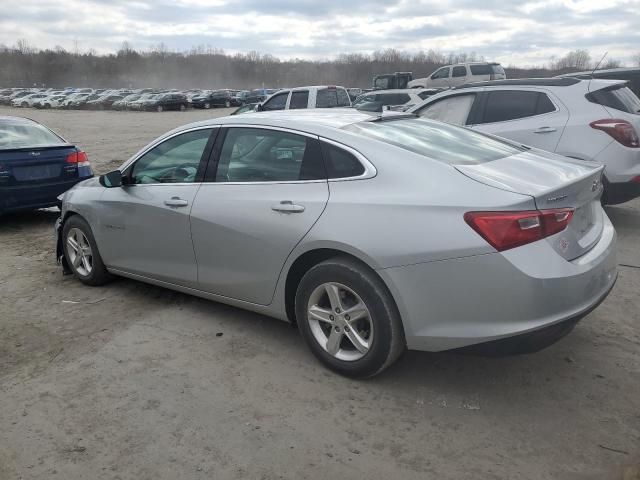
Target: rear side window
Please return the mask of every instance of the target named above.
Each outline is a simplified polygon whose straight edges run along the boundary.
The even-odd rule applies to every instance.
[[[475,94],[467,94],[465,95],[458,95],[447,97],[430,104],[418,112],[419,116],[457,125],[465,125],[474,102],[475,98]]]
[[[23,122],[15,123],[0,121],[0,150],[5,149],[43,146],[64,144],[61,138],[45,127],[39,124]]]
[[[467,72],[466,71],[466,67],[464,66],[456,66],[458,67],[453,67],[452,73],[452,77],[465,77]]]
[[[378,100],[382,102],[383,105],[400,105],[408,103],[411,99],[408,94],[398,93],[390,93],[388,94],[384,94],[378,95]]]
[[[289,109],[305,109],[308,107],[308,103],[309,91],[305,90],[303,91],[296,91],[292,92]]]
[[[455,165],[466,165],[480,164],[507,157],[526,151],[525,147],[520,147],[468,129],[420,118],[400,118],[374,122],[363,122],[347,125],[343,129],[366,137],[371,138],[444,163]]]
[[[328,179],[333,179],[355,177],[362,175],[365,170],[362,164],[350,153],[342,149],[326,143],[323,143],[322,148],[323,155],[327,168]]]
[[[518,119],[555,111],[555,107],[546,94],[529,91],[503,90],[505,91],[496,91],[488,93],[484,114],[481,123],[490,123],[506,121]]]
[[[348,94],[347,91],[341,88],[337,88],[337,96],[338,106],[344,106],[348,107],[351,106],[350,99]]]
[[[628,113],[635,114],[640,114],[640,100],[628,87],[622,86],[617,86],[609,88],[603,89],[592,92],[586,95],[586,98],[591,102]]]
[[[491,65],[486,64],[481,64],[477,65],[470,65],[470,68],[472,75],[490,75],[494,72]]]
[[[337,89],[333,88],[326,88],[317,90],[316,105],[317,108],[326,108],[337,107],[339,104],[338,100]]]

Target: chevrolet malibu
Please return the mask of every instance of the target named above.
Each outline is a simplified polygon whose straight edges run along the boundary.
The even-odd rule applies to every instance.
[[[207,120],[173,130],[142,149],[115,171],[77,185],[64,195],[58,230],[57,259],[85,285],[102,285],[116,274],[244,308],[297,324],[307,346],[322,363],[341,374],[357,377],[372,376],[389,366],[407,349],[430,351],[459,350],[519,353],[539,350],[560,338],[606,297],[616,280],[615,231],[600,204],[602,167],[575,161],[456,126],[403,114],[372,115],[351,110],[270,112]]]

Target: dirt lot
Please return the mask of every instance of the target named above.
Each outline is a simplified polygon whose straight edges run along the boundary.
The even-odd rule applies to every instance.
[[[350,381],[324,370],[304,347],[296,330],[284,323],[244,311],[124,279],[101,288],[82,287],[73,277],[64,277],[54,261],[52,227],[58,213],[46,210],[0,218],[0,479],[303,479],[307,478],[382,479],[612,479],[633,478],[633,466],[640,464],[640,200],[607,210],[619,232],[620,281],[603,305],[581,322],[571,335],[539,354],[501,359],[486,359],[448,354],[408,353],[386,373],[370,381]],[[226,112],[222,110],[179,113],[57,112],[0,108],[0,114],[24,115],[42,121],[85,149],[99,174],[117,166],[151,139],[175,126]]]

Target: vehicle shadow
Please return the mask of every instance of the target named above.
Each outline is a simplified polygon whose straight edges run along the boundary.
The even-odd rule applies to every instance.
[[[44,209],[28,211],[11,212],[0,215],[0,233],[7,232],[20,232],[27,229],[42,227],[49,225],[53,226],[56,220],[60,215],[60,211],[56,208]]]

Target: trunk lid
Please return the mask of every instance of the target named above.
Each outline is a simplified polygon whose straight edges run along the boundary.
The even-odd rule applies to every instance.
[[[604,166],[575,160],[538,150],[531,150],[520,154],[476,165],[455,165],[456,169],[465,175],[479,182],[496,188],[532,196],[539,210],[566,208],[574,209],[573,217],[565,230],[546,239],[564,259],[573,260],[590,250],[600,238],[604,225],[603,211],[600,204],[600,198],[602,194],[602,174]]]
[[[78,165],[66,162],[67,155],[78,151],[75,146],[66,144],[47,147],[10,149],[6,150],[0,150],[0,186],[23,186],[62,182],[78,177]]]

